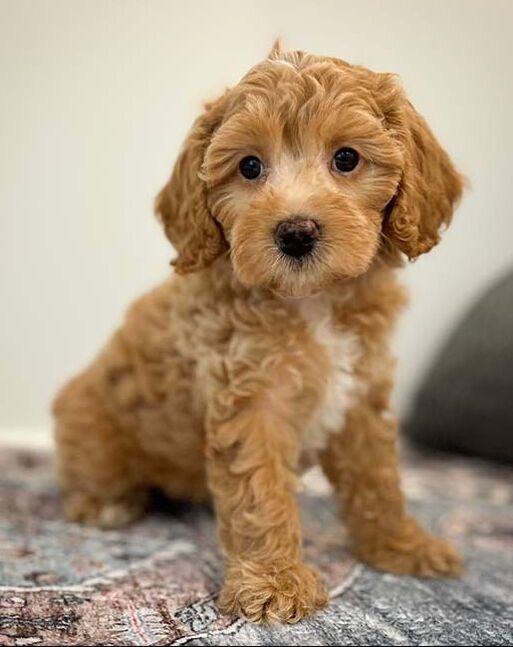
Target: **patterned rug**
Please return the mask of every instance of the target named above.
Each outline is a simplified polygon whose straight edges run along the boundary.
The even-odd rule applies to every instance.
[[[312,475],[301,500],[307,560],[318,567],[331,591],[330,607],[298,625],[269,629],[219,614],[215,602],[222,578],[222,563],[216,546],[214,521],[208,509],[159,503],[143,521],[121,531],[99,531],[64,522],[49,456],[33,452],[0,449],[0,645],[457,645],[512,645],[513,636],[513,470],[466,459],[409,456],[404,469],[405,485],[412,509],[427,526],[451,537],[466,559],[463,579],[431,581],[380,574],[355,562],[344,543],[343,532],[320,477]]]

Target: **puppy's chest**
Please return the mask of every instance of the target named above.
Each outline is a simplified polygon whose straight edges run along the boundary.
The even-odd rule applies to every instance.
[[[358,383],[355,373],[355,368],[361,353],[359,340],[355,332],[339,327],[333,319],[331,304],[321,296],[302,300],[298,305],[298,313],[304,321],[324,361],[325,369],[322,376],[322,385],[320,396],[311,418],[303,433],[303,453],[306,459],[326,446],[330,434],[341,432],[344,426],[347,413],[354,401]]]

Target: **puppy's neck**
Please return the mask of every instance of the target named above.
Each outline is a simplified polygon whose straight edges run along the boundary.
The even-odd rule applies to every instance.
[[[234,274],[230,259],[227,255],[218,259],[209,267],[199,272],[182,277],[189,283],[188,290],[216,303],[245,301],[253,304],[274,302],[278,306],[285,306],[292,313],[305,315],[309,318],[321,318],[334,309],[353,310],[364,308],[377,298],[391,284],[396,284],[395,269],[382,263],[377,262],[363,275],[356,278],[337,281],[313,294],[301,296],[293,296],[279,295],[268,289],[243,285]]]

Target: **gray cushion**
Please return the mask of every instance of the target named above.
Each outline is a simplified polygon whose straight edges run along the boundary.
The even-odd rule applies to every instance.
[[[410,416],[405,426],[407,435],[415,440],[438,449],[455,450],[490,458],[513,462],[513,271],[489,290],[475,305],[450,336],[433,365],[419,391]]]

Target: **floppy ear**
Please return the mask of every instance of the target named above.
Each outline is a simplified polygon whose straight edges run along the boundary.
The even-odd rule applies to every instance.
[[[453,210],[462,192],[463,180],[454,167],[449,157],[437,141],[424,119],[418,114],[392,76],[382,75],[382,87],[387,87],[384,97],[388,105],[384,110],[385,118],[397,138],[402,144],[404,156],[402,176],[396,193],[387,207],[383,228],[386,238],[392,241],[411,260],[428,251],[440,241],[440,226],[449,224],[452,218]]]
[[[188,135],[181,152],[176,162],[170,179],[155,199],[155,213],[162,223],[166,234],[178,253],[178,257],[172,263],[178,273],[183,274],[197,271],[211,264],[227,247],[221,228],[211,215],[207,203],[207,191],[205,183],[201,178],[201,170],[205,153],[214,132],[223,118],[226,94],[215,102],[206,105],[203,114],[197,119]]]

